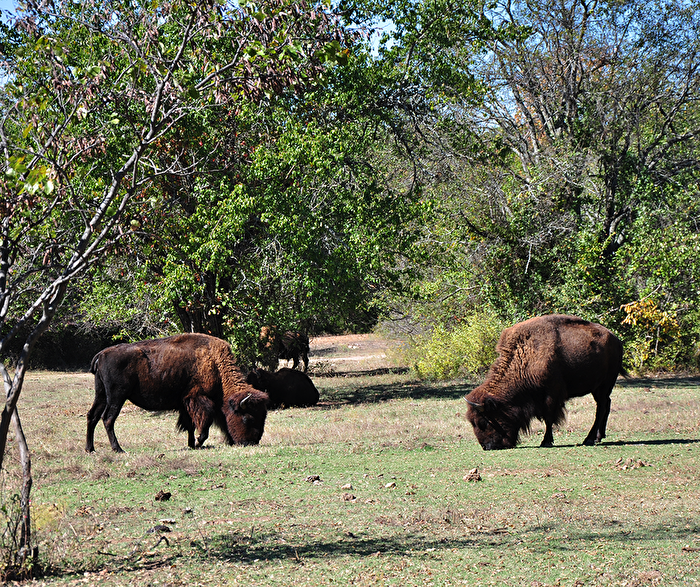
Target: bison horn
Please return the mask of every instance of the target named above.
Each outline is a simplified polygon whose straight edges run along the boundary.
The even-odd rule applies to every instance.
[[[240,401],[239,406],[242,407],[246,401],[250,399],[251,395],[252,394],[248,394],[245,398]]]
[[[468,400],[466,396],[464,398],[466,402],[476,410],[481,412],[484,408],[484,404],[483,403],[479,403]]]

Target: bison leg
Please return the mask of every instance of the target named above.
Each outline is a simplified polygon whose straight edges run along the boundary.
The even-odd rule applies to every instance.
[[[305,373],[307,372],[308,368],[309,358],[308,360],[308,355],[307,353],[303,353],[302,358],[304,366],[303,371]]]
[[[94,402],[87,415],[87,429],[85,451],[90,453],[95,451],[94,444],[94,433],[96,426],[100,419],[106,407],[107,403],[106,396],[104,392],[104,388],[96,382],[96,392]]]
[[[584,445],[591,446],[601,442],[601,441],[605,436],[607,421],[610,411],[611,402],[610,397],[610,390],[605,394],[593,394],[597,404],[596,411],[596,417],[592,428],[583,442]]]
[[[192,446],[190,443],[191,448],[197,448],[201,447],[208,437],[210,428],[214,421],[216,407],[213,401],[204,396],[195,394],[194,396],[185,401],[185,405],[190,418],[194,425],[199,431],[199,435]]]
[[[195,448],[195,427],[189,414],[183,408],[180,412],[179,418],[177,424],[177,429],[181,431],[187,431],[188,435],[188,447],[192,449]]]
[[[109,441],[113,451],[119,453],[123,453],[124,451],[120,446],[117,440],[114,430],[114,424],[119,414],[125,400],[120,401],[120,402],[112,404],[108,404],[102,416],[102,418]]]
[[[540,446],[543,447],[551,447],[554,445],[553,440],[553,423],[548,421],[545,424],[546,428],[544,437],[542,442]]]

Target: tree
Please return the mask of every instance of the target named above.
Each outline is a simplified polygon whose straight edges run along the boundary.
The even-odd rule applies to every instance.
[[[370,307],[380,292],[396,286],[416,238],[425,207],[419,185],[400,176],[391,127],[386,123],[387,109],[375,103],[383,91],[365,54],[357,49],[343,58],[343,67],[328,68],[319,82],[304,92],[283,92],[273,100],[237,102],[235,117],[224,107],[189,122],[186,135],[178,136],[179,144],[187,144],[190,151],[207,153],[207,165],[188,174],[165,176],[140,196],[141,206],[132,219],[142,240],[128,253],[138,266],[137,278],[157,284],[162,306],[177,317],[184,330],[206,332],[232,339],[240,358],[252,359],[261,325],[273,324],[281,328],[315,329],[342,326],[374,311]]]
[[[5,82],[0,99],[0,146],[3,155],[0,200],[0,356],[3,360],[13,339],[22,335],[24,344],[11,377],[8,366],[0,362],[7,397],[0,422],[0,467],[4,460],[9,425],[13,417],[21,437],[17,407],[29,357],[38,337],[47,329],[72,282],[94,264],[119,249],[132,236],[131,213],[137,196],[162,175],[177,175],[201,162],[178,147],[176,138],[187,120],[223,104],[235,104],[239,99],[260,100],[287,87],[299,87],[321,73],[324,61],[339,51],[338,35],[328,14],[311,4],[278,0],[257,7],[243,2],[230,6],[215,1],[152,3],[127,1],[97,2],[32,4],[10,28],[3,27],[0,41],[5,49],[1,72]],[[30,547],[29,494],[31,487],[28,452],[22,455],[25,471],[22,504],[25,515],[23,546]],[[159,157],[156,150],[163,142],[172,145],[167,160]]]
[[[695,214],[684,205],[697,183],[700,159],[698,155],[698,34],[700,11],[693,3],[632,0],[626,2],[538,0],[531,2],[398,2],[384,7],[374,2],[342,2],[353,19],[385,28],[377,43],[376,56],[387,81],[384,96],[397,106],[394,127],[407,131],[402,136],[427,195],[436,201],[434,220],[423,235],[429,267],[414,289],[422,302],[400,300],[400,308],[425,324],[458,324],[485,309],[509,323],[549,311],[571,311],[614,326],[625,335],[625,304],[652,294],[663,312],[697,316],[689,290],[696,289],[697,250],[675,245],[695,233]],[[670,280],[660,284],[658,273],[639,256],[651,252],[657,261],[663,250],[684,251],[663,262],[664,275],[685,275],[692,280],[687,289]]]
[[[505,222],[515,217],[518,208],[535,218],[524,235],[512,234],[535,272],[540,256],[543,270],[553,272],[542,280],[550,285],[558,272],[547,259],[547,249],[556,248],[559,259],[563,251],[573,264],[592,246],[599,249],[594,272],[591,294],[603,294],[595,312],[607,312],[616,295],[604,295],[604,281],[614,278],[614,256],[630,238],[630,231],[647,198],[664,198],[663,188],[700,169],[697,150],[700,125],[699,110],[693,106],[700,90],[698,39],[700,12],[696,6],[682,2],[655,3],[644,0],[629,2],[564,2],[545,0],[532,3],[517,2],[500,5],[494,14],[504,19],[502,25],[528,32],[511,42],[495,41],[491,59],[485,63],[480,74],[490,91],[481,112],[470,120],[498,130],[485,136],[506,148],[515,158],[505,160],[510,178],[500,193],[491,195]],[[588,243],[577,252],[557,245],[556,241],[571,235],[582,237]]]
[[[481,102],[474,104],[473,95],[455,96],[450,109],[445,108],[434,153],[442,156],[442,165],[436,168],[447,181],[434,185],[445,214],[438,246],[460,259],[446,264],[451,269],[461,264],[466,270],[440,274],[442,296],[461,291],[463,305],[474,307],[486,302],[512,321],[537,313],[555,310],[579,311],[588,317],[621,322],[621,304],[636,295],[635,286],[620,273],[623,249],[636,240],[637,220],[653,209],[666,209],[664,224],[671,225],[678,190],[668,188],[695,182],[700,166],[697,147],[700,118],[696,104],[700,87],[698,40],[700,12],[693,3],[637,0],[627,2],[538,0],[534,2],[501,2],[485,12],[499,32],[490,39],[488,52],[470,69],[484,91]]]

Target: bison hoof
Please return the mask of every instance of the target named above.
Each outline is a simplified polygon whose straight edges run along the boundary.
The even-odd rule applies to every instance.
[[[553,447],[554,445],[553,441],[543,441],[540,446],[541,447],[550,448],[548,447]]]

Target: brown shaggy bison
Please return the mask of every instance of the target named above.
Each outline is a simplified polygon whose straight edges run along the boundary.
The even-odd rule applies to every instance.
[[[610,395],[619,373],[625,374],[622,365],[622,345],[618,338],[603,326],[569,315],[548,315],[530,319],[503,330],[496,348],[499,354],[484,382],[465,397],[469,405],[467,415],[479,442],[485,450],[511,448],[516,445],[521,431],[528,431],[533,418],[543,421],[547,427],[541,446],[553,446],[553,427],[565,420],[565,403],[569,398],[592,394],[597,404],[595,421],[583,444],[592,445],[601,441],[605,436],[606,425],[610,410]]]
[[[287,368],[283,368],[273,373],[260,369],[255,369],[248,374],[246,381],[257,389],[266,392],[270,398],[268,407],[272,409],[282,406],[287,407],[296,406],[300,407],[316,405],[319,399],[319,393],[312,381],[306,374],[299,371]]]
[[[201,447],[208,436],[210,425],[215,424],[223,431],[228,444],[257,444],[262,436],[267,412],[268,396],[247,384],[243,372],[237,367],[229,346],[224,340],[202,334],[183,334],[162,339],[148,340],[130,344],[121,344],[106,348],[93,358],[90,371],[95,374],[95,400],[87,415],[86,452],[94,452],[94,431],[98,421],[102,418],[112,449],[116,452],[123,452],[114,433],[114,423],[125,401],[129,400],[143,409],[154,411],[179,411],[177,428],[188,432],[188,447],[193,448]],[[194,430],[200,431],[195,441]]]
[[[303,371],[307,373],[309,360],[308,357],[310,346],[308,335],[295,331],[287,331],[280,335],[275,326],[262,326],[259,339],[262,358],[262,363],[267,366],[270,371],[276,371],[280,359],[287,361],[292,360],[293,364],[292,368],[296,370],[301,360],[304,365]]]

